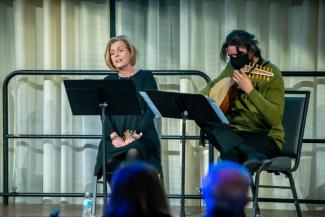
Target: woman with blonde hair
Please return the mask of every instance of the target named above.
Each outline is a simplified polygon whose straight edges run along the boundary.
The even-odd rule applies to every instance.
[[[106,161],[107,173],[112,172],[122,163],[120,162],[138,160],[147,162],[159,170],[161,166],[160,159],[160,143],[158,135],[153,122],[154,115],[140,95],[138,98],[141,110],[141,115],[123,115],[107,117],[106,122],[107,142],[106,155],[107,163]],[[126,36],[117,36],[110,39],[107,45],[104,57],[106,63],[109,68],[117,72],[104,78],[107,79],[120,80],[127,79],[132,80],[136,87],[137,91],[149,90],[157,90],[157,85],[155,80],[151,71],[143,70],[139,70],[135,68],[137,54],[135,46],[132,43]],[[95,174],[99,179],[102,175],[102,153],[103,147],[101,142],[98,150],[96,166],[95,167]],[[127,98],[120,100],[128,100]]]

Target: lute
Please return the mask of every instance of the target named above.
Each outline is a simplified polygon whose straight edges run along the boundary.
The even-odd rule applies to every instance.
[[[216,102],[225,115],[229,110],[232,104],[236,97],[237,89],[238,88],[234,81],[233,81],[231,77],[225,77],[216,83],[211,89],[209,93],[209,96],[216,101]],[[244,68],[245,73],[246,73],[251,80],[269,81],[271,77],[273,77],[272,69],[268,67],[263,67],[256,64],[257,65],[245,65]]]

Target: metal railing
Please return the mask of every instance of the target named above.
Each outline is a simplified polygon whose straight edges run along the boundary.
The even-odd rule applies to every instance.
[[[19,196],[20,197],[82,197],[84,193],[27,193],[9,192],[9,139],[57,139],[101,139],[101,135],[73,135],[51,134],[9,134],[8,124],[8,90],[9,82],[15,77],[20,75],[29,76],[35,75],[38,76],[90,76],[94,76],[98,75],[102,76],[109,75],[113,71],[101,70],[19,70],[11,73],[5,78],[3,85],[3,193],[0,193],[0,196],[3,196],[3,203],[8,204],[10,196],[15,197]],[[155,76],[198,76],[208,83],[210,79],[206,74],[200,71],[192,70],[151,70]],[[176,135],[162,135],[160,139],[167,140],[179,140],[183,137]],[[198,140],[200,136],[186,136],[186,140]],[[97,195],[102,197],[102,194]]]
[[[9,139],[23,139],[21,138],[31,139],[100,139],[102,135],[72,135],[50,134],[9,134],[8,125],[8,86],[11,79],[19,75],[31,76],[32,75],[42,76],[51,75],[65,76],[92,75],[92,76],[99,75],[103,76],[108,75],[111,71],[103,70],[20,70],[10,73],[5,79],[3,85],[3,190],[0,194],[3,198],[3,203],[8,205],[9,197],[83,197],[85,193],[27,193],[9,192]],[[193,70],[151,70],[157,76],[197,76],[202,78],[207,82],[211,81],[209,77],[204,72]],[[282,73],[284,77],[325,77],[325,72],[291,71],[287,71]],[[259,198],[259,201],[264,202],[292,202],[292,199],[287,199],[263,198]],[[299,202],[313,204],[325,204],[325,200],[305,199],[300,199]],[[182,137],[177,135],[162,135],[160,139],[167,140],[181,140]],[[319,139],[314,138],[303,140],[304,143],[316,143],[325,144],[325,139]],[[192,195],[186,194],[185,199],[201,199],[201,195]],[[180,194],[168,194],[168,198],[180,199]],[[186,136],[186,140],[198,140],[199,136],[194,135],[192,136]],[[213,152],[213,147],[209,146],[209,156],[212,160]],[[102,196],[102,194],[98,192],[98,196]]]

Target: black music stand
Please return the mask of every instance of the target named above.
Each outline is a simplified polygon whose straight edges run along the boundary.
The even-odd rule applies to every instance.
[[[194,120],[200,122],[220,122],[228,124],[228,121],[216,103],[212,99],[200,94],[179,93],[160,91],[148,90],[140,93],[156,116],[161,116],[169,118],[173,118],[182,119],[182,160],[181,183],[181,205],[180,216],[183,217],[185,216],[185,211],[184,207],[185,203],[185,151],[186,129],[186,120]]]
[[[103,187],[104,205],[107,200],[106,173],[106,135],[105,120],[106,116],[115,115],[138,115],[141,113],[135,85],[132,80],[120,80],[107,79],[103,80],[64,80],[64,83],[73,115],[101,115],[102,128],[103,156],[102,155],[103,163]]]

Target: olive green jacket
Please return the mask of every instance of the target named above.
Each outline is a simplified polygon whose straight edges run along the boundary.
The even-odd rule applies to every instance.
[[[282,75],[279,69],[273,63],[269,63],[265,66],[271,69],[274,76],[268,81],[260,79],[262,80],[251,79],[254,87],[254,89],[248,94],[239,89],[237,91],[237,96],[230,110],[227,115],[231,126],[238,131],[247,131],[266,134],[270,137],[274,139],[281,151],[284,143],[284,130],[282,124],[282,118],[284,107],[284,83]],[[222,73],[214,80],[207,84],[207,86],[201,90],[201,93],[205,95],[209,95],[210,90],[215,83],[226,77],[232,77],[233,69],[229,62]],[[263,64],[267,61],[263,60]]]

